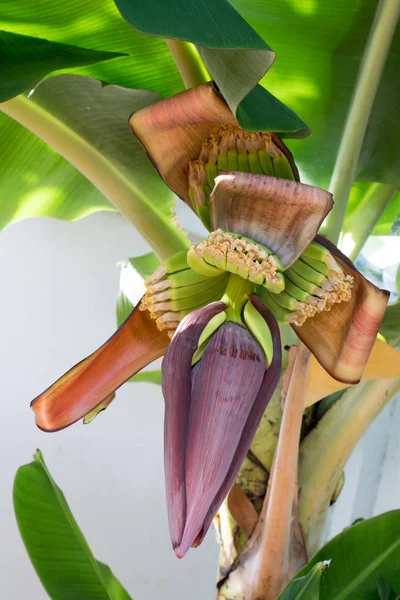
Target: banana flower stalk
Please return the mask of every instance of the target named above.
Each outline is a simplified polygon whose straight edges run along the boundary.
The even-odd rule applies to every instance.
[[[241,130],[222,97],[212,84],[205,84],[136,112],[130,119],[130,125],[168,186],[196,212],[211,234],[205,240],[192,244],[190,249],[172,256],[146,281],[146,294],[125,322],[101,348],[75,366],[32,402],[38,427],[50,432],[63,428],[110,402],[116,389],[151,361],[165,354],[162,366],[162,384],[165,401],[165,470],[169,524],[172,544],[179,558],[192,546],[199,545],[236,477],[264,411],[281,375],[281,346],[278,322],[288,322],[326,371],[337,380],[352,385],[360,380],[388,301],[388,293],[369,283],[337,248],[316,233],[334,203],[327,191],[300,183],[293,158],[277,134],[268,132],[249,133]]]

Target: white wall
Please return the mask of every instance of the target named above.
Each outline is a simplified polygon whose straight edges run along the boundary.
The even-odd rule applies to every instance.
[[[164,495],[162,446],[163,401],[159,388],[148,384],[127,384],[118,393],[116,401],[89,426],[79,424],[59,433],[47,434],[36,429],[29,401],[70,367],[103,342],[115,328],[114,310],[119,278],[118,261],[150,250],[133,228],[119,216],[109,213],[94,215],[82,221],[67,223],[44,219],[29,220],[13,225],[0,235],[1,308],[0,313],[0,396],[2,407],[0,426],[0,452],[2,467],[0,481],[0,584],[3,597],[9,600],[43,600],[47,598],[31,566],[19,536],[12,509],[12,483],[17,467],[30,461],[35,448],[41,448],[51,472],[65,493],[72,510],[97,558],[109,564],[135,600],[148,600],[161,597],[167,600],[211,600],[214,596],[214,581],[218,550],[211,532],[200,549],[190,551],[183,561],[177,560],[169,545]],[[366,517],[400,506],[400,444],[396,425],[400,420],[400,401],[388,406],[357,447],[347,469],[346,485],[331,515],[329,530],[330,537],[360,516]]]
[[[211,532],[200,549],[192,550],[182,562],[176,558],[169,544],[164,494],[163,457],[163,402],[159,387],[148,384],[127,384],[118,393],[113,405],[87,427],[79,423],[60,433],[46,434],[37,429],[29,405],[30,400],[70,367],[101,344],[115,329],[115,299],[118,291],[119,273],[116,262],[150,250],[133,228],[117,214],[95,214],[74,224],[45,219],[27,220],[11,226],[0,235],[1,306],[0,315],[0,399],[2,407],[0,426],[1,475],[0,480],[0,587],[2,597],[11,600],[45,600],[47,596],[31,566],[19,536],[12,508],[12,484],[17,467],[30,461],[35,448],[40,448],[53,476],[65,493],[70,506],[96,557],[109,564],[135,600],[161,598],[177,600],[213,598],[218,549]]]

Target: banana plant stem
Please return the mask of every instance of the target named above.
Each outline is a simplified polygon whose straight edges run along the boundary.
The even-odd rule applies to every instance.
[[[282,421],[269,487],[260,520],[265,518],[257,564],[250,586],[250,593],[246,595],[246,600],[275,600],[290,579],[290,552],[293,506],[296,499],[299,444],[302,420],[304,410],[306,385],[310,355],[308,350],[301,342],[298,347],[285,401]]]
[[[382,0],[379,4],[370,36],[366,46],[360,70],[343,133],[335,166],[330,185],[330,189],[335,201],[335,206],[327,221],[327,235],[332,242],[337,243],[342,228],[350,191],[353,184],[365,133],[376,94],[381,78],[400,13],[400,0]]]
[[[162,260],[167,258],[172,254],[188,248],[189,244],[183,233],[172,220],[159,213],[150,200],[141,190],[88,142],[48,112],[24,96],[19,96],[11,100],[0,104],[0,110],[11,117],[42,139],[72,164],[96,186],[99,190],[138,230],[153,248],[156,253]]]
[[[299,516],[309,555],[313,555],[320,545],[323,528],[331,499],[345,466],[356,444],[376,417],[400,390],[400,379],[378,379],[377,380],[364,382],[350,388],[337,400],[303,441],[300,447],[299,474],[299,487],[301,491],[299,499]]]
[[[187,89],[191,88],[211,80],[211,77],[206,68],[195,46],[189,42],[173,39],[166,39],[166,42],[173,58],[180,73],[184,84]]]
[[[352,238],[352,242],[354,245],[349,254],[349,258],[354,261],[357,257],[371,233],[375,227],[385,209],[393,198],[397,191],[396,187],[390,184],[373,183],[357,207],[357,208],[346,223],[345,234],[347,229]]]

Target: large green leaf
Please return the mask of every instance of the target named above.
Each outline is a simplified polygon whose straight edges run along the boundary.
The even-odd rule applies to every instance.
[[[12,33],[0,30],[0,53],[1,57],[0,70],[0,102],[7,100],[31,88],[48,73],[65,68],[90,64],[119,57],[122,53],[108,52],[97,50],[91,50],[70,45],[51,42],[44,39]]]
[[[21,536],[33,565],[44,587],[52,600],[130,600],[130,596],[111,572],[108,566],[96,561],[70,510],[63,494],[52,478],[39,451],[38,450],[32,462],[19,468],[16,475],[13,492],[15,513]]]
[[[179,251],[185,242],[184,234],[176,228],[171,211],[176,199],[159,177],[138,141],[133,136],[128,125],[128,118],[131,113],[159,99],[159,95],[143,90],[133,90],[115,86],[105,86],[93,78],[71,75],[62,75],[47,79],[37,86],[29,99],[15,99],[0,106],[4,110],[20,119],[50,143],[76,166],[123,212],[128,216],[157,251],[163,252],[166,248],[165,240],[160,240],[160,226],[168,229],[169,252]],[[12,193],[9,203],[18,202],[17,198]]]
[[[94,4],[91,0],[39,0],[33,3],[29,0],[20,0],[16,2],[0,3],[0,27],[13,33],[37,37],[60,43],[113,52],[125,53],[129,56],[89,66],[75,68],[72,72],[92,76],[107,82],[133,88],[149,89],[163,95],[171,95],[184,89],[182,80],[164,40],[144,36],[134,31],[122,18],[112,0],[100,0]],[[13,221],[32,216],[48,216],[64,219],[77,219],[98,210],[114,210],[101,193],[71,165],[38,138],[5,115],[0,113],[0,160],[2,176],[0,203],[0,229]]]
[[[279,597],[279,600],[319,600],[320,596],[320,582],[322,574],[325,568],[325,564],[321,562],[315,565],[307,574],[301,577],[296,576],[288,585]]]
[[[313,558],[309,564],[298,574],[301,576],[306,574],[318,563],[322,561],[331,561],[327,569],[320,587],[320,600],[377,600],[379,575],[383,577],[398,594],[400,590],[400,510],[395,510],[358,523],[345,530],[325,545]]]
[[[125,53],[130,55],[113,61],[75,69],[74,73],[89,75],[106,82],[128,87],[148,89],[163,95],[171,95],[183,89],[181,78],[164,40],[144,36],[134,31],[122,18],[115,6],[113,0],[70,0],[66,2],[62,0],[18,0],[18,2],[0,2],[0,28],[15,33],[42,38],[52,41],[97,50]]]
[[[13,222],[29,217],[44,216],[67,220],[77,219],[99,210],[115,210],[102,194],[76,169],[43,141],[11,118],[0,112],[0,159],[2,178],[0,197],[0,230]]]
[[[230,0],[232,5],[276,52],[277,60],[261,83],[297,112],[311,128],[313,134],[306,140],[290,142],[291,149],[307,180],[312,183],[326,188],[329,184],[341,136],[365,46],[378,4],[376,0],[303,0],[279,2],[275,0]],[[358,178],[369,181],[400,182],[399,152],[400,124],[398,99],[400,92],[400,26],[392,44],[390,57],[379,88],[361,157]]]
[[[237,117],[241,125],[252,130],[272,130],[302,138],[309,133],[307,126],[299,117],[260,86],[254,89],[256,85],[272,65],[275,55],[267,43],[267,35],[263,40],[226,0],[172,0],[168,3],[163,0],[115,0],[116,4],[124,17],[140,32],[153,36],[180,39],[195,43],[200,54],[211,75],[218,85],[232,111]],[[240,104],[245,97],[245,103]]]
[[[385,338],[388,344],[400,352],[400,302],[387,308],[384,315],[380,328],[380,332]]]

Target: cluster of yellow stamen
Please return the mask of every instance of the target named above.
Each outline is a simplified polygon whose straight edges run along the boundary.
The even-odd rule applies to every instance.
[[[273,159],[285,159],[285,155],[275,143],[270,132],[246,132],[238,126],[219,126],[203,144],[198,159],[189,162],[189,193],[194,207],[202,207],[207,203],[214,184],[214,179],[218,171],[238,171],[251,172],[273,176],[281,176],[274,168]],[[288,178],[294,178],[288,174]]]
[[[151,318],[156,320],[157,328],[161,330],[167,330],[172,336],[179,323],[186,314],[209,303],[220,299],[224,292],[228,277],[224,272],[219,276],[211,278],[195,272],[186,263],[186,251],[172,257],[162,265],[145,281],[146,291],[140,305],[140,310],[147,310]]]
[[[319,313],[324,312],[329,312],[336,303],[347,302],[351,299],[354,282],[354,277],[344,273],[341,267],[336,262],[337,268],[334,270],[329,270],[325,279],[319,287],[315,291],[315,296],[310,294],[305,302],[297,302],[295,310],[288,315],[288,322],[298,326],[302,326],[308,318],[312,318]]]
[[[244,278],[261,285],[264,283],[272,284],[279,283],[283,277],[276,272],[282,267],[276,257],[267,251],[267,249],[246,238],[218,229],[210,234],[206,240],[192,244],[190,252],[210,265],[214,266],[222,270],[241,275]]]
[[[168,291],[157,294],[154,294],[151,290],[151,286],[146,287],[146,291],[139,308],[143,311],[145,310],[149,311],[150,316],[152,319],[156,319],[157,329],[161,331],[166,330],[171,331],[172,336],[182,317],[180,313],[169,309],[168,302],[164,302],[160,301],[163,299],[167,300]],[[167,279],[162,282],[163,286],[169,283]]]

